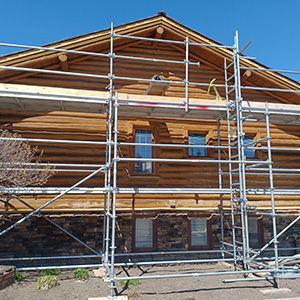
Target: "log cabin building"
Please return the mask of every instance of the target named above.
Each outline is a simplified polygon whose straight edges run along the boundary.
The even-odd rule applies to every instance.
[[[8,205],[0,201],[0,209],[3,216],[2,230],[8,228],[18,220],[46,204],[44,208],[1,236],[0,251],[2,258],[16,257],[76,256],[101,253],[106,247],[105,235],[114,226],[116,253],[182,251],[181,253],[225,249],[226,243],[243,238],[237,229],[244,213],[237,209],[245,205],[248,237],[249,248],[260,248],[273,237],[272,196],[275,204],[277,231],[281,230],[298,216],[300,201],[300,158],[299,154],[300,136],[298,112],[300,108],[299,83],[239,53],[239,66],[235,69],[233,47],[226,47],[170,18],[162,12],[155,16],[108,29],[72,38],[43,47],[33,47],[0,58],[0,98],[1,128],[18,133],[31,144],[43,150],[43,162],[56,165],[56,173],[44,187],[29,187],[15,191],[29,206],[15,199]],[[279,247],[298,246],[299,227],[293,226],[279,238]],[[240,138],[236,132],[237,121],[231,115],[230,100],[243,99]],[[49,201],[102,166],[101,171],[53,202]],[[46,216],[82,241],[84,245],[42,217]],[[245,196],[242,202],[235,194],[241,191],[241,179]],[[269,123],[265,121],[265,103],[268,103]],[[242,142],[243,156],[239,156],[238,139]],[[241,166],[245,166],[243,179],[239,178]],[[245,162],[229,164],[234,158]],[[272,165],[268,151],[271,147]],[[106,239],[114,239],[109,233]]]

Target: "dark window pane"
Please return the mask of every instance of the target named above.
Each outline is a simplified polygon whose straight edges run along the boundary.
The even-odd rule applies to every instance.
[[[206,145],[206,135],[204,134],[189,134],[189,141],[188,139],[189,145]],[[206,148],[189,148],[189,156],[206,156]]]
[[[259,244],[259,239],[258,224],[258,220],[256,219],[250,219],[252,218],[248,219],[248,225],[249,239],[249,243],[251,247],[251,245],[258,246]]]
[[[191,219],[191,246],[207,246],[207,219],[203,218],[195,218]]]
[[[151,144],[152,142],[152,131],[150,130],[138,129],[135,132],[135,142],[138,143],[142,143]],[[152,162],[150,161],[136,161],[135,164],[135,172],[138,173],[143,173],[147,174],[152,173]],[[152,158],[152,147],[150,146],[135,146],[135,157],[138,158]]]
[[[153,246],[153,220],[151,219],[136,219],[135,236],[135,247],[138,248],[152,248]]]
[[[255,158],[255,153],[254,149],[249,148],[245,148],[244,151],[245,156],[248,158]],[[252,142],[253,142],[254,138],[253,136],[245,136],[244,139],[244,145],[246,145]],[[254,147],[254,144],[253,144],[248,147]]]

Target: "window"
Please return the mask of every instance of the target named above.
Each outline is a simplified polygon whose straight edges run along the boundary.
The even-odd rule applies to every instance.
[[[249,243],[250,247],[254,248],[261,247],[263,244],[263,229],[262,218],[248,218],[248,227],[249,239]]]
[[[210,249],[211,247],[211,224],[210,219],[204,218],[200,218],[192,217],[194,218],[190,218],[190,222],[189,243],[189,248],[190,250],[201,249]]]
[[[133,250],[136,251],[155,251],[157,247],[156,236],[156,219],[150,218],[136,218],[134,219],[133,230]]]
[[[255,158],[255,149],[253,148],[245,148],[244,151],[245,156],[248,158]],[[247,136],[244,136],[244,145],[246,145],[253,142],[254,141],[254,137],[249,135],[245,135]],[[253,147],[256,145],[252,144],[250,145],[249,146],[249,147]]]
[[[152,144],[152,130],[140,129],[136,129],[135,132],[135,143]],[[152,172],[152,162],[150,161],[136,161],[135,164],[135,173],[144,174],[151,174]],[[135,158],[152,158],[152,146],[138,145],[136,146],[135,147]]]
[[[204,134],[193,133],[189,133],[188,137],[188,141],[189,145],[206,145],[206,135]],[[206,148],[198,148],[194,147],[196,148],[189,148],[188,151],[188,155],[194,157],[202,156],[206,156],[207,154]]]

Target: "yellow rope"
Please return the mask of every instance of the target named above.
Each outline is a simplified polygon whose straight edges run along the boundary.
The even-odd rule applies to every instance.
[[[208,95],[210,92],[210,90],[212,87],[216,95],[218,100],[221,100],[222,99],[216,87],[216,86],[213,85],[213,84],[216,80],[216,78],[213,78],[210,82],[207,93]]]

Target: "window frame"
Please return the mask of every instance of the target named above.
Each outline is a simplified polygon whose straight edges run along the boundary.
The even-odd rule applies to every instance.
[[[257,217],[253,216],[248,216],[248,229],[249,243],[249,247],[254,248],[261,248],[264,244],[264,240],[263,223],[263,217],[261,216]],[[252,220],[256,220],[257,222],[257,224],[258,244],[251,244],[250,241],[249,223],[250,218]]]
[[[210,145],[213,141],[212,142],[213,136],[213,129],[209,130],[199,130],[187,129],[185,130],[186,144],[189,145],[189,136],[190,134],[194,134],[205,135],[205,144],[206,146]],[[204,148],[205,150],[205,156],[190,156],[189,153],[189,147],[186,147],[185,149],[184,156],[191,159],[196,158],[202,159],[209,158],[211,155],[212,148]]]
[[[137,215],[132,217],[132,251],[135,252],[153,252],[157,251],[158,246],[157,239],[157,220],[158,216],[157,215],[153,216],[141,216]],[[152,247],[146,247],[140,248],[142,247],[136,247],[136,220],[139,219],[151,219],[152,221]]]
[[[207,135],[206,133],[192,132],[188,132],[188,137],[187,135],[188,143],[189,147],[191,145],[190,142],[190,135],[198,135],[204,137],[205,141],[205,145],[204,143],[203,146],[207,146]],[[208,155],[207,150],[209,149],[205,147],[201,148],[197,148],[203,150],[204,148],[204,155],[190,155],[190,149],[198,149],[196,148],[192,148],[188,147],[187,149],[187,153],[188,157],[194,158],[194,157],[198,158],[196,157],[207,157]],[[198,145],[201,146],[201,144]]]
[[[246,158],[251,159],[255,159],[256,157],[256,149],[248,149],[244,147],[244,154]],[[245,145],[245,139],[248,138],[252,138],[252,141],[251,142],[255,142],[256,140],[256,136],[251,134],[245,134],[243,141],[244,139],[244,145]],[[253,151],[253,156],[248,156],[246,155],[246,151]],[[249,147],[254,147],[255,144],[253,144]],[[247,145],[249,142],[246,143]]]
[[[159,124],[155,125],[137,125],[133,124],[131,132],[132,132],[131,138],[131,142],[135,144],[136,135],[136,131],[139,130],[151,130],[152,132],[152,144],[157,143],[159,143]],[[130,175],[136,177],[149,177],[158,176],[159,172],[158,167],[158,162],[152,162],[152,172],[150,173],[136,173],[135,170],[135,165],[136,161],[131,161],[129,167]],[[154,148],[152,145],[152,158],[158,158],[159,156],[159,147],[154,146]],[[129,152],[130,157],[136,158],[135,157],[135,152],[136,146],[131,146]]]
[[[212,215],[209,216],[205,215],[190,215],[192,216],[188,216],[188,250],[210,250],[213,248],[212,237],[212,225],[211,218],[212,220]],[[193,246],[192,243],[191,220],[194,219],[206,219],[207,239],[207,243],[206,245],[198,246]]]

